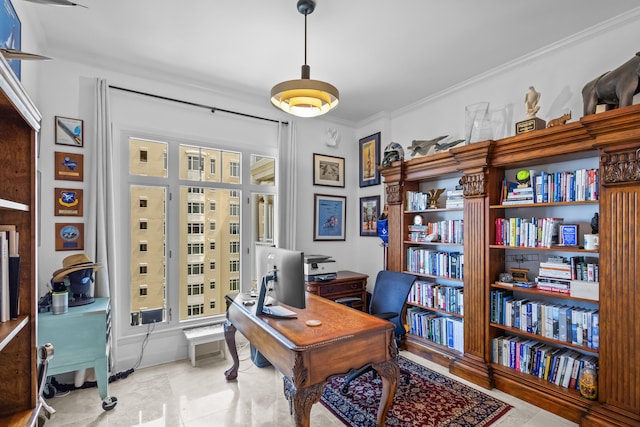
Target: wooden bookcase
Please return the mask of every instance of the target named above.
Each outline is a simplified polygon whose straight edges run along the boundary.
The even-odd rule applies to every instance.
[[[447,152],[396,163],[381,171],[384,178],[389,208],[389,236],[388,269],[405,271],[406,233],[409,217],[405,211],[405,192],[414,191],[423,183],[454,175],[461,175],[464,191],[464,352],[460,354],[447,352],[427,342],[407,342],[407,349],[448,367],[455,374],[487,388],[494,387],[586,426],[623,426],[640,425],[640,337],[636,332],[640,319],[640,290],[636,268],[640,244],[637,237],[640,233],[640,104],[585,117],[573,123],[494,141],[486,141],[452,149]],[[576,203],[508,207],[500,206],[501,185],[506,172],[589,158],[599,170],[599,202],[584,203],[584,208],[600,214],[599,229],[600,251],[585,251],[577,248],[544,250],[537,248],[517,248],[535,254],[560,252],[599,257],[599,302],[594,305],[600,315],[600,343],[598,351],[549,339],[547,343],[554,346],[572,348],[598,357],[598,400],[583,399],[578,392],[492,362],[492,340],[505,334],[533,338],[539,337],[491,322],[491,291],[500,288],[495,283],[513,249],[495,244],[496,219],[518,215],[521,209],[576,209]],[[550,298],[564,304],[582,303],[579,299],[554,298],[537,291],[522,290],[522,294],[529,299]]]
[[[19,251],[21,262],[19,301],[19,317],[0,324],[0,424],[14,426],[34,425],[40,407],[37,388],[37,359],[36,336],[37,308],[36,251],[36,191],[37,185],[36,152],[37,136],[40,129],[41,116],[2,56],[0,54],[0,162],[3,166],[0,170],[0,224],[15,224],[20,234]]]

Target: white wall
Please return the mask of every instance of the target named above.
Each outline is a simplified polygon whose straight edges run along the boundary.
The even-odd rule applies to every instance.
[[[339,268],[363,272],[369,275],[369,291],[377,272],[383,265],[383,250],[377,237],[359,237],[359,197],[380,195],[382,205],[385,200],[384,185],[359,188],[358,161],[358,139],[381,131],[381,150],[392,140],[406,147],[414,139],[426,139],[446,134],[461,138],[464,130],[464,106],[488,100],[493,108],[512,107],[514,122],[524,118],[523,108],[524,94],[531,84],[542,93],[540,117],[549,120],[571,109],[574,120],[582,115],[581,89],[586,82],[628,60],[638,48],[635,42],[640,29],[640,19],[636,13],[605,28],[597,28],[588,34],[563,42],[472,80],[450,90],[385,117],[380,116],[356,125],[332,122],[328,119],[296,119],[298,180],[297,197],[296,248],[311,254],[330,254],[337,260]],[[262,99],[236,98],[220,93],[164,82],[152,81],[82,64],[55,59],[47,62],[23,63],[23,83],[43,115],[39,168],[43,175],[41,209],[42,237],[39,252],[39,284],[41,289],[69,253],[53,251],[53,188],[65,184],[53,181],[53,152],[63,147],[54,145],[54,117],[58,115],[83,119],[85,123],[85,164],[89,163],[94,128],[93,117],[93,80],[97,77],[105,78],[114,85],[277,119],[280,115]],[[217,131],[225,141],[237,141],[238,135],[228,131],[234,127],[215,128],[216,118],[210,117],[208,113],[181,106],[167,107],[184,122],[175,128],[166,120],[149,117],[142,123],[127,123],[129,113],[139,107],[142,101],[119,94],[118,111],[114,112],[114,124],[119,130],[134,125],[142,125],[152,130],[156,128],[185,139],[198,140]],[[313,242],[313,197],[315,193],[347,196],[346,242]],[[313,152],[345,158],[345,188],[319,187],[312,184]],[[145,352],[146,364],[154,364],[186,357],[186,346],[176,333],[156,333],[156,338],[150,340]],[[38,53],[37,30],[31,28],[27,11],[18,4],[16,8],[23,24],[23,47]],[[138,356],[142,336],[127,340],[119,356],[119,369],[130,367],[124,363]],[[325,134],[328,127],[338,129],[342,140],[336,148],[325,145]],[[85,210],[84,223],[92,220]],[[82,186],[87,189],[88,177]],[[225,118],[226,122],[240,119]],[[285,121],[292,118],[281,116]]]

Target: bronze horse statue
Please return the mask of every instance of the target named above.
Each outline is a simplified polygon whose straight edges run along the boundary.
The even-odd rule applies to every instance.
[[[582,90],[584,115],[594,114],[598,104],[606,104],[615,108],[632,105],[634,95],[640,92],[640,51],[635,56],[617,68],[602,75],[586,84]]]

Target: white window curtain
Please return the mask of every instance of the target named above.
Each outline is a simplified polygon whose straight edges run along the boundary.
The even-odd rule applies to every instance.
[[[278,164],[279,168],[278,191],[278,198],[280,202],[278,225],[278,245],[284,248],[295,249],[296,245],[296,221],[297,199],[296,194],[297,188],[296,184],[298,175],[296,157],[296,140],[295,123],[292,119],[288,124],[279,123],[278,134]]]

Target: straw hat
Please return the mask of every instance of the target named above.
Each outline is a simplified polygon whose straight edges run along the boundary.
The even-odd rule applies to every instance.
[[[96,271],[103,267],[99,264],[93,263],[90,259],[86,254],[82,253],[83,254],[77,254],[71,255],[65,258],[62,263],[63,267],[60,269],[56,270],[53,274],[52,282],[61,282],[66,275],[75,271],[91,268]]]

